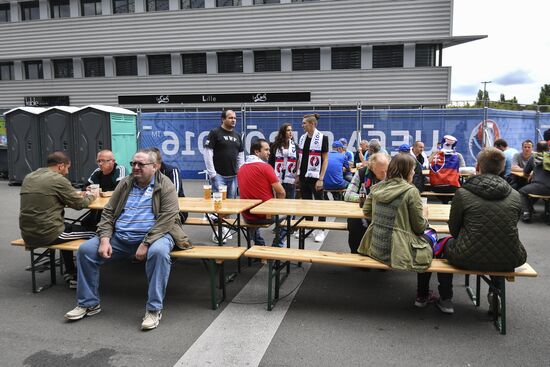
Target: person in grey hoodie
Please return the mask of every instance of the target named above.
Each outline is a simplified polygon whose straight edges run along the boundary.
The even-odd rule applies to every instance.
[[[537,146],[536,153],[531,156],[524,168],[524,176],[527,177],[533,173],[533,175],[530,183],[521,188],[519,191],[521,195],[522,205],[522,221],[527,223],[531,221],[533,210],[533,205],[534,201],[528,196],[529,194],[546,195],[550,195],[550,167],[545,168],[543,162],[545,154],[548,154],[548,142],[544,141],[538,141]]]

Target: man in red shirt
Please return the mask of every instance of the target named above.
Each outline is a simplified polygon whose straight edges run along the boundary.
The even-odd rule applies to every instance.
[[[250,150],[251,154],[247,157],[246,161],[240,168],[237,174],[238,185],[241,199],[261,199],[263,202],[273,198],[285,198],[285,191],[278,179],[272,167],[267,163],[270,153],[270,147],[268,142],[264,139],[257,139],[252,144]],[[273,223],[273,219],[268,219],[263,215],[259,215],[251,214],[248,210],[242,213],[245,223],[262,224]],[[255,245],[265,245],[265,241],[262,237],[259,229],[249,229],[249,237],[253,240]]]

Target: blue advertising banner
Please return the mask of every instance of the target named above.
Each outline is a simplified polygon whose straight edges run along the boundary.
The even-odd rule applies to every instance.
[[[330,143],[343,137],[349,141],[349,150],[354,151],[359,140],[379,139],[383,148],[392,154],[400,144],[412,144],[417,140],[424,141],[427,154],[436,148],[438,143],[446,133],[452,135],[458,139],[457,149],[464,157],[468,166],[475,166],[475,157],[481,148],[483,113],[483,109],[460,109],[416,110],[329,110],[317,112],[321,115],[319,120],[318,129],[328,136]],[[204,142],[210,130],[221,125],[220,112],[185,112],[183,113],[142,113],[139,120],[140,140],[140,148],[155,146],[160,149],[166,162],[179,168],[183,178],[204,178],[198,173],[204,170],[203,151]],[[532,111],[506,111],[488,109],[489,138],[491,143],[496,139],[505,138],[509,145],[519,150],[523,140],[528,139],[535,141],[539,139],[537,129],[545,130],[550,127],[550,113],[537,114]],[[237,131],[242,133],[247,154],[253,138],[263,138],[273,141],[280,126],[284,123],[292,123],[296,142],[303,132],[301,125],[302,117],[312,111],[247,111],[243,114],[237,110]]]

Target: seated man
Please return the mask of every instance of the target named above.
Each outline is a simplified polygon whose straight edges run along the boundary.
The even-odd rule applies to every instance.
[[[97,155],[97,163],[98,167],[92,173],[85,184],[85,187],[88,189],[91,184],[98,184],[103,192],[113,191],[121,180],[126,176],[126,170],[124,166],[117,164],[112,151],[108,150],[101,150]],[[88,230],[95,232],[101,217],[101,210],[96,210],[92,209],[84,218],[81,219],[82,226]]]
[[[178,194],[178,197],[185,197],[182,180],[180,178],[180,172],[178,168],[165,163],[162,158],[161,151],[155,147],[151,147],[147,149],[155,152],[158,158],[157,164],[160,166],[159,171],[163,174],[167,176],[174,185]],[[183,224],[187,220],[188,216],[188,212],[180,212],[180,218]]]
[[[90,238],[94,236],[94,232],[84,231],[78,226],[64,222],[64,208],[68,207],[78,210],[85,208],[96,198],[91,192],[85,192],[84,196],[77,194],[67,178],[71,163],[69,157],[63,152],[57,151],[47,155],[47,168],[41,168],[28,174],[23,180],[20,192],[21,202],[20,206],[19,225],[23,239],[26,245],[32,247],[67,242],[75,239]],[[65,267],[65,279],[71,288],[76,288],[76,270],[74,264],[72,251],[61,251]]]
[[[545,195],[550,195],[550,169],[544,165],[544,158],[545,154],[548,154],[548,143],[545,141],[539,141],[537,144],[537,151],[528,161],[524,169],[524,175],[527,177],[532,174],[532,177],[530,183],[521,188],[519,191],[521,195],[522,207],[522,221],[527,223],[531,221],[532,214],[534,210],[533,207],[534,200],[528,197],[529,194]]]
[[[92,184],[99,184],[102,191],[113,191],[121,180],[126,176],[126,170],[124,166],[117,164],[112,151],[108,150],[101,150],[97,155],[97,162],[98,168],[93,171],[85,185],[86,187]]]
[[[170,252],[175,245],[183,249],[191,245],[181,226],[177,196],[174,186],[167,177],[159,173],[156,153],[141,150],[135,154],[131,163],[133,173],[120,182],[109,201],[104,208],[97,236],[83,243],[77,252],[78,276],[77,299],[78,306],[64,315],[67,320],[78,320],[101,312],[98,290],[99,284],[99,270],[100,266],[115,259],[134,256],[139,261],[146,260],[145,266],[148,282],[148,297],[145,316],[141,325],[142,330],[156,329],[161,318],[164,298],[171,267]]]
[[[462,187],[457,190],[452,201],[449,222],[449,229],[453,237],[446,244],[440,257],[447,258],[450,263],[462,268],[483,271],[510,271],[526,262],[526,251],[519,239],[517,224],[521,211],[520,195],[499,175],[504,169],[505,161],[504,153],[495,148],[486,148],[479,153],[477,159],[479,174],[466,181]],[[453,313],[452,296],[452,273],[439,287],[441,299],[437,304],[438,308],[445,313]]]
[[[518,190],[527,184],[528,182],[526,177],[522,177],[512,174],[515,172],[523,174],[523,171],[533,153],[533,142],[528,139],[522,142],[522,151],[517,153],[513,156],[511,168],[511,174],[507,178],[508,181],[514,189]]]
[[[325,174],[324,183],[324,189],[327,190],[334,190],[345,189],[349,182],[344,179],[344,174],[349,171],[349,163],[347,160],[342,143],[336,140],[332,145],[333,150],[329,152],[327,169]],[[341,200],[341,193],[333,193],[334,200]],[[324,192],[325,200],[329,199],[326,191]]]
[[[424,150],[425,150],[425,144],[421,141],[415,141],[412,147],[411,151],[413,155],[420,164],[423,169],[428,169],[429,167],[429,163],[428,158]]]
[[[507,143],[506,140],[502,139],[498,139],[494,141],[494,147],[500,150],[504,153],[506,159],[505,164],[505,168],[503,172],[504,177],[506,177],[510,175],[512,164],[513,159],[515,154],[519,153],[518,152],[515,148],[510,148]]]
[[[344,200],[350,202],[356,202],[360,203],[361,197],[365,198],[370,192],[371,187],[377,183],[385,179],[390,159],[385,153],[376,153],[369,156],[369,160],[364,167],[361,168],[356,172],[347,188],[344,196]],[[362,238],[369,224],[367,218],[347,218],[348,239],[348,243],[351,253],[356,253]]]
[[[270,153],[270,147],[268,142],[264,139],[257,139],[252,144],[250,150],[252,154],[248,155],[246,160],[237,173],[237,179],[241,199],[261,199],[263,202],[275,197],[281,199],[285,198],[285,191],[282,185],[279,181],[272,166],[267,163]],[[266,224],[273,223],[273,219],[268,219],[263,215],[251,214],[248,210],[242,213],[245,222],[255,224]],[[258,228],[249,228],[248,231],[249,238],[253,240],[255,245],[265,246],[265,242]],[[277,235],[273,241],[273,245],[282,247],[285,234],[281,231],[279,235],[279,242],[276,241]]]

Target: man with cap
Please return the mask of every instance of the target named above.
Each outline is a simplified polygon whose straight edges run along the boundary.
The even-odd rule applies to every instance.
[[[420,192],[424,191],[425,179],[425,178],[422,172],[423,168],[419,161],[417,160],[416,159],[416,164],[414,172],[415,172],[413,178],[413,184]],[[415,155],[411,153],[411,147],[407,144],[401,144],[397,149],[398,153],[401,154],[408,154]]]
[[[325,175],[324,186],[325,190],[332,190],[345,189],[349,183],[344,178],[344,172],[349,172],[349,164],[345,154],[343,144],[339,141],[335,141],[332,145],[333,150],[329,152],[327,169]],[[341,199],[341,193],[334,193],[333,197],[336,201]],[[328,199],[326,192],[325,193],[325,199]]]
[[[342,138],[338,140],[342,145],[343,147],[343,152],[346,158],[346,159],[350,164],[350,170],[353,166],[354,162],[354,156],[352,152],[347,149],[348,147],[348,142],[346,138]],[[348,171],[344,173],[344,179],[348,182],[350,182],[353,176],[353,174],[348,169]]]

